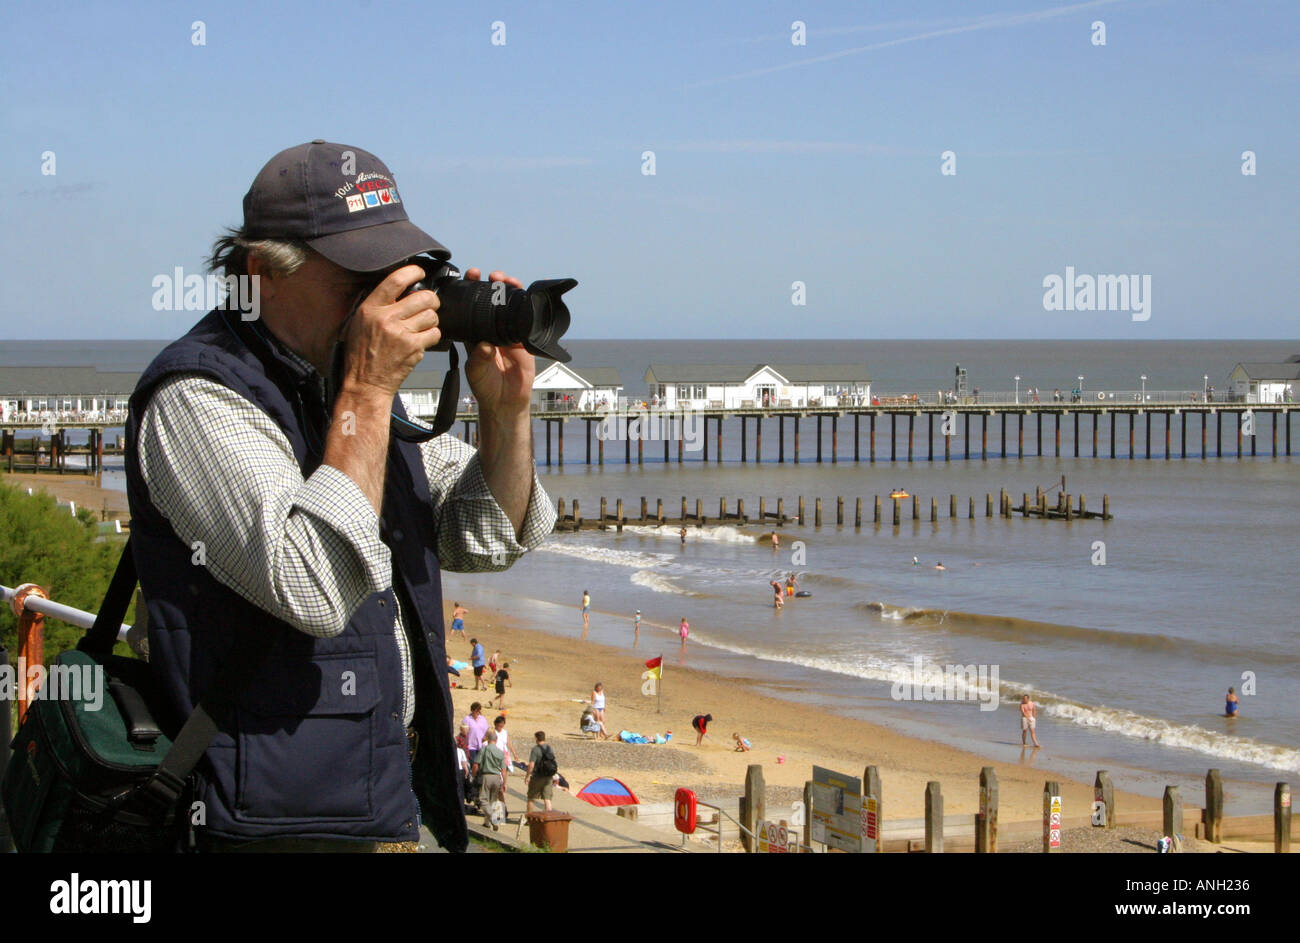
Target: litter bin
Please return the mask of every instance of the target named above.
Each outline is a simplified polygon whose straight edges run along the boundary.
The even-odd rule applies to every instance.
[[[572,819],[572,815],[558,811],[542,811],[540,812],[528,812],[526,818],[529,825],[531,844],[557,853],[567,852],[569,823]]]

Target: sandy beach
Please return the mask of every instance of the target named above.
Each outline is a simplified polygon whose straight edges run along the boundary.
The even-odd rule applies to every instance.
[[[800,796],[814,764],[860,776],[869,763],[879,767],[889,817],[922,817],[926,782],[941,781],[947,815],[978,812],[978,776],[982,765],[995,766],[1000,784],[1000,821],[1041,821],[1043,781],[1059,779],[1067,807],[1079,810],[1091,808],[1092,783],[1070,782],[1039,758],[1031,765],[996,763],[971,752],[911,737],[859,720],[800,709],[797,703],[754,693],[745,678],[724,678],[672,664],[677,647],[643,629],[639,656],[582,640],[579,616],[571,639],[523,629],[501,613],[475,610],[466,618],[468,636],[478,638],[488,654],[500,648],[513,682],[505,701],[512,744],[519,753],[531,745],[533,730],[544,729],[555,748],[561,771],[576,789],[597,776],[615,776],[627,784],[643,802],[669,802],[677,786],[691,787],[704,798],[733,798],[743,793],[746,770],[751,763],[762,763],[770,807],[785,806]],[[584,741],[577,728],[584,704],[597,680],[605,684],[607,725],[614,736],[622,729],[648,735],[672,731],[672,740],[663,746]],[[667,672],[659,714],[656,699],[640,694],[642,662],[663,650]],[[458,716],[464,716],[474,699],[483,702],[489,718],[498,713],[486,704],[490,692],[474,692],[471,670],[461,674],[467,688],[452,689]],[[1157,810],[1160,800],[1117,791],[1127,811]],[[690,720],[703,712],[715,718],[702,745],[697,748]],[[449,653],[457,660],[467,660],[470,645],[456,636],[449,640]],[[733,731],[753,741],[748,754],[734,751]]]
[[[0,482],[25,490],[30,488],[35,492],[44,491],[55,496],[58,501],[74,502],[78,508],[87,508],[104,520],[121,519],[125,522],[130,517],[126,492],[99,487],[95,476],[82,474],[32,473],[0,473]]]

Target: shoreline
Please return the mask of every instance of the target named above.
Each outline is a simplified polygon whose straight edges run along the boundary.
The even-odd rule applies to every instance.
[[[487,653],[500,649],[513,681],[505,700],[512,750],[526,754],[534,730],[545,729],[573,791],[597,776],[614,776],[627,784],[643,803],[670,802],[678,785],[692,788],[703,798],[733,798],[743,793],[747,766],[761,763],[772,813],[800,797],[815,764],[859,777],[868,763],[879,768],[888,818],[918,818],[924,814],[926,783],[941,781],[946,815],[978,812],[978,776],[983,765],[997,769],[1002,823],[1040,821],[1044,781],[1058,780],[1070,816],[1090,814],[1094,789],[1027,752],[1025,763],[1000,762],[971,751],[899,733],[886,727],[819,709],[810,716],[796,703],[749,690],[756,679],[717,676],[699,669],[666,664],[661,714],[656,699],[640,694],[643,661],[659,651],[631,655],[605,644],[581,640],[579,630],[568,638],[518,626],[518,617],[476,607],[467,617],[467,635],[479,638]],[[605,684],[607,726],[612,736],[624,729],[647,735],[672,731],[672,741],[660,746],[586,740],[578,731],[579,716],[596,680]],[[487,703],[492,692],[474,692],[472,672],[461,674],[469,687],[451,690],[458,722],[477,699],[490,719],[499,713]],[[1116,789],[1116,797],[1123,812],[1160,810],[1161,800]],[[691,717],[710,712],[715,718],[701,747],[696,747]],[[468,640],[448,637],[448,652],[459,661],[469,650]],[[750,753],[734,751],[733,731],[753,741]]]
[[[30,487],[34,492],[44,491],[53,496],[59,501],[75,503],[78,508],[85,508],[100,516],[101,520],[121,519],[124,523],[131,517],[126,492],[103,487],[100,483],[99,476],[77,473],[61,475],[56,472],[0,472],[0,482],[17,488],[24,492]]]

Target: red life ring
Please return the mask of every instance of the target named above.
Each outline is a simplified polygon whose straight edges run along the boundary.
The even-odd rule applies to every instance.
[[[674,805],[674,825],[677,830],[685,834],[692,834],[696,830],[697,820],[697,795],[691,790],[683,787],[676,790]]]

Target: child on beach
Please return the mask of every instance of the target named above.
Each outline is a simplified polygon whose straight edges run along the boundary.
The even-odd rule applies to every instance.
[[[685,617],[682,617],[679,629],[682,644],[684,648],[689,635],[690,626]]]
[[[500,650],[495,650],[490,657],[488,664],[488,671],[491,677],[491,680],[495,681],[495,677],[501,662],[500,655]]]
[[[641,610],[636,610],[634,617],[634,640],[639,637],[639,630],[642,619]]]
[[[497,706],[498,710],[504,710],[504,700],[505,688],[508,686],[513,686],[509,676],[509,663],[503,663],[501,667],[495,674],[495,687]]]
[[[711,714],[697,715],[691,721],[692,728],[696,730],[697,734],[696,746],[700,746],[707,732],[707,726],[713,719]]]
[[[584,638],[589,626],[589,618],[590,596],[588,591],[584,589],[582,600],[582,605],[581,609],[584,629]]]
[[[737,732],[733,732],[732,737],[736,744],[735,752],[749,752],[751,749],[751,742],[746,738],[741,737]]]

